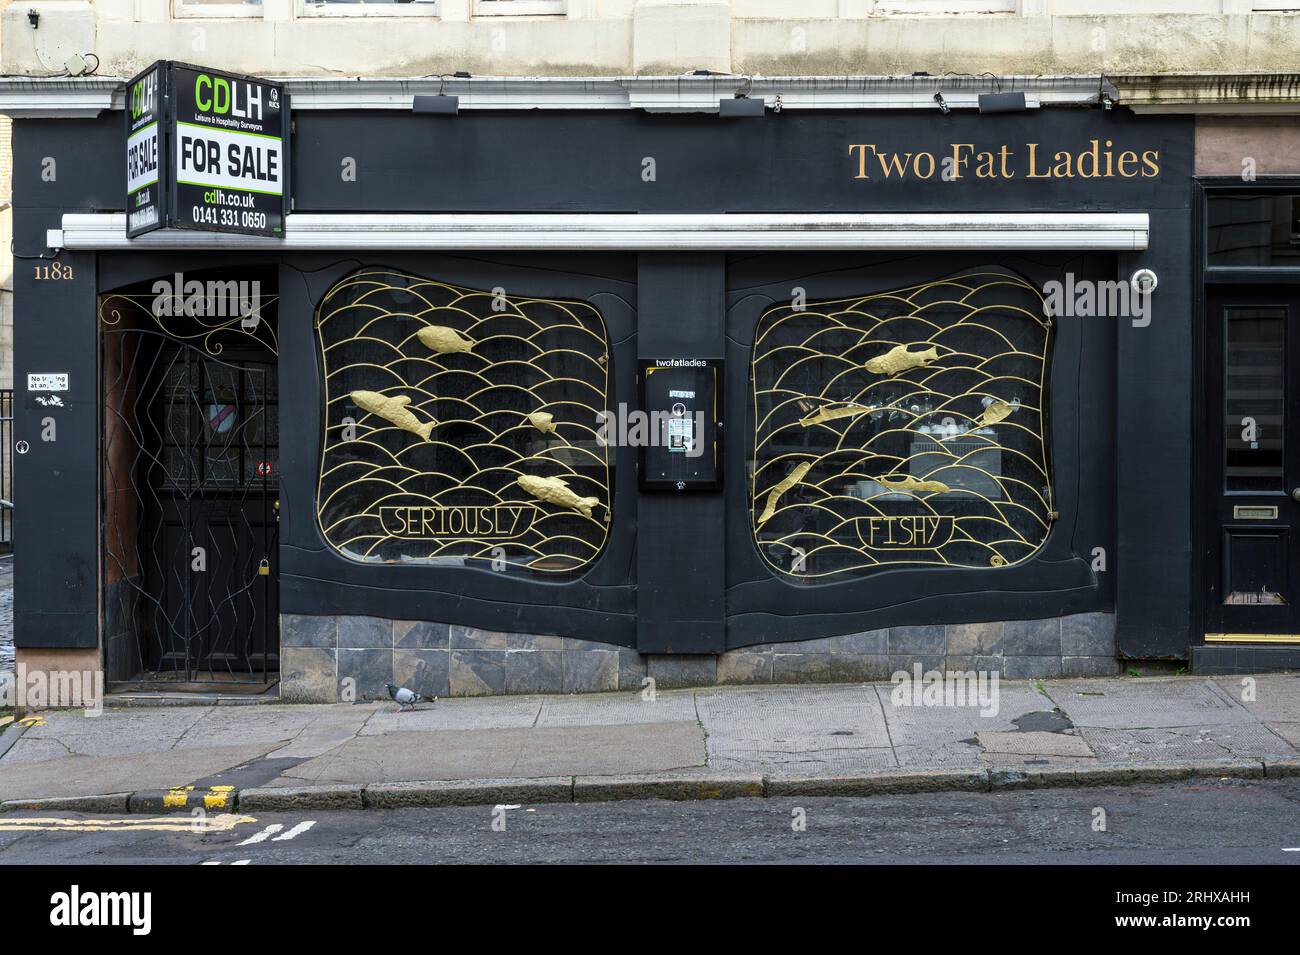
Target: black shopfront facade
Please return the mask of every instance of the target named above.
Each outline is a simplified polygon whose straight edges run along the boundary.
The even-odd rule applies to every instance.
[[[1119,659],[1185,661],[1206,633],[1198,480],[1204,270],[1197,265],[1205,199],[1192,176],[1192,121],[1112,110],[1044,108],[989,116],[970,111],[786,110],[753,120],[622,110],[469,110],[438,118],[395,109],[294,111],[287,236],[263,239],[174,230],[122,237],[122,115],[15,122],[17,375],[67,373],[58,408],[23,390],[15,430],[31,449],[17,460],[17,644],[32,665],[98,659],[110,685],[280,684],[286,700],[376,695],[390,678],[436,695],[636,688],[648,674],[663,684],[881,678],[914,662],[1039,677],[1116,673]],[[1149,299],[1112,314],[1142,269],[1158,278]],[[1285,665],[1285,649],[1260,644],[1260,668]],[[57,181],[39,175],[46,156],[58,160]],[[42,277],[55,261],[71,279]]]

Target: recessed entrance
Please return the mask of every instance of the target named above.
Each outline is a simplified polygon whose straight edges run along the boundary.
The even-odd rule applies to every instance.
[[[1295,559],[1300,523],[1300,442],[1294,429],[1300,421],[1300,294],[1296,287],[1254,288],[1237,286],[1215,289],[1207,299],[1207,479],[1208,544],[1206,642],[1300,643],[1300,560]]]
[[[100,297],[101,344],[102,537],[103,617],[106,674],[110,683],[181,688],[191,685],[252,693],[271,686],[278,674],[277,502],[279,437],[274,276],[218,271],[173,276]]]

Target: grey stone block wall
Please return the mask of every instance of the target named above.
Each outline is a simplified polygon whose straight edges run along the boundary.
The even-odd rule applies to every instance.
[[[371,617],[281,615],[281,695],[288,701],[335,702],[354,691],[356,699],[387,699],[384,684],[391,681],[429,697],[592,692],[639,689],[648,676],[659,689],[724,684],[812,683],[884,681],[899,670],[961,669],[995,672],[1008,679],[1114,675],[1118,670],[1114,615],[1107,613],[1089,613],[1041,620],[992,623],[896,627],[802,642],[761,644],[716,655],[645,655],[618,646],[557,636],[488,631],[454,625]]]

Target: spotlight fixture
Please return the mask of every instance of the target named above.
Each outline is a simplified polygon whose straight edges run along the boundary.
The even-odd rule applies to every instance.
[[[1150,295],[1156,288],[1158,284],[1158,276],[1154,271],[1148,268],[1141,268],[1134,272],[1130,280],[1130,285],[1134,292],[1140,295]]]
[[[1000,92],[980,94],[978,98],[978,106],[980,114],[991,113],[1004,113],[1025,111],[1027,107],[1025,94],[1022,90],[1017,92]]]
[[[1104,110],[1109,110],[1113,109],[1115,102],[1113,98],[1106,92],[1099,93],[1099,100],[1100,104]]]
[[[765,113],[765,103],[762,98],[735,97],[720,99],[719,104],[719,117],[724,118],[762,118]]]
[[[934,100],[943,114],[947,115],[950,111],[950,107],[946,102],[941,92],[936,92],[933,97]]]
[[[457,115],[459,107],[459,97],[454,95],[435,94],[437,95],[417,95],[413,97],[412,111],[417,114],[452,116]]]

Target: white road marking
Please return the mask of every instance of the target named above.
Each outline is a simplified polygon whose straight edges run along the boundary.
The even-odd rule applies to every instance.
[[[1300,852],[1300,847],[1293,848],[1283,848],[1282,851],[1287,852]]]
[[[308,820],[298,824],[288,831],[275,837],[272,841],[288,841],[307,831],[315,825],[315,820]]]
[[[271,824],[262,831],[239,843],[238,846],[245,846],[262,842],[279,832],[284,828],[281,824]]]
[[[201,865],[208,866],[222,865],[224,863],[219,860],[209,860],[201,863]],[[249,865],[252,859],[243,859],[241,860],[237,860],[229,864],[232,865]]]

